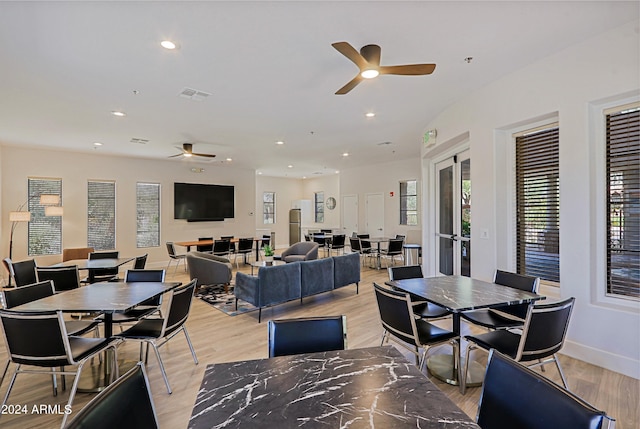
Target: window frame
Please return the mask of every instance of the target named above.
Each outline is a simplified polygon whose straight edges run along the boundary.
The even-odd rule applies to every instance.
[[[31,212],[31,220],[28,224],[27,241],[27,252],[28,256],[36,256],[57,255],[62,254],[62,242],[63,238],[62,231],[62,216],[45,216],[45,206],[40,204],[39,195],[46,194],[59,195],[62,202],[62,178],[27,177],[27,190],[28,194],[27,207],[29,212]],[[50,252],[38,252],[35,248],[37,244],[35,234],[38,227],[45,229],[51,229],[52,235],[57,236],[57,247]],[[37,181],[42,182],[39,187],[44,189],[33,189],[32,182],[33,181],[34,188]],[[44,182],[50,182],[51,187],[44,185]],[[54,186],[57,182],[58,186]]]
[[[162,195],[162,186],[160,183],[148,182],[136,182],[136,248],[147,248],[160,247],[161,237],[161,229]],[[146,234],[151,234],[156,232],[149,228],[142,230],[140,227],[140,200],[141,202],[140,193],[140,185],[147,186],[154,186],[157,190],[157,198],[152,199],[157,202],[157,214],[156,212],[157,221],[152,223],[151,225],[157,225],[157,241],[149,245],[148,243],[141,243],[141,235]],[[147,199],[151,201],[151,198]]]
[[[410,179],[408,180],[401,180],[399,183],[399,225],[406,226],[418,226],[420,217],[419,202],[419,197],[418,199],[419,191],[419,181],[416,179]],[[415,183],[415,194],[403,193],[403,184],[407,184],[406,187],[408,190],[410,181]],[[415,198],[415,205],[416,209],[412,210],[408,209],[408,204],[406,204],[408,198]],[[415,212],[415,223],[409,223],[408,218],[409,218],[408,214]],[[408,216],[404,217],[405,221],[403,224],[403,212]]]
[[[113,250],[116,249],[117,229],[116,205],[117,189],[115,180],[95,180],[91,179],[87,181],[87,247],[92,247],[97,251]],[[112,239],[112,246],[106,247],[101,245],[97,242],[91,242],[90,238],[92,234],[91,232],[96,230],[96,227],[104,233],[106,231],[98,226],[96,225],[104,225],[109,219],[105,213],[100,222],[92,223],[91,218],[93,212],[91,208],[92,197],[90,189],[92,183],[107,184],[113,185],[112,208],[111,219],[113,232]],[[99,197],[94,199],[98,201]]]
[[[268,191],[264,191],[263,194],[263,202],[262,200],[263,206],[262,215],[263,224],[267,225],[268,224],[276,224],[276,192]],[[271,201],[267,201],[267,195],[271,195]],[[270,214],[267,207],[271,207],[271,212]]]
[[[315,223],[324,223],[325,219],[324,214],[324,206],[325,202],[324,197],[324,191],[314,192],[314,219]]]

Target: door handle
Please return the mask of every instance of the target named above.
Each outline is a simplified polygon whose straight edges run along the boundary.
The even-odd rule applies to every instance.
[[[458,239],[456,234],[452,234],[450,238],[450,239],[454,241],[458,241],[460,239]]]

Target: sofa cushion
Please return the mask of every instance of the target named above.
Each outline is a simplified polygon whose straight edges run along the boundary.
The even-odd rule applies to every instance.
[[[331,290],[334,288],[334,262],[332,258],[326,258],[315,260],[302,262],[300,263],[301,271],[301,293],[302,297],[308,296],[319,293]]]
[[[360,255],[357,253],[352,253],[339,256],[334,256],[331,258],[334,262],[334,289],[355,283],[358,284],[361,278],[360,275],[361,271],[360,260]]]
[[[284,302],[291,300],[301,298],[301,277],[300,264],[295,264],[290,264],[261,267],[258,272],[259,286],[259,295],[260,293],[259,305],[264,306]]]

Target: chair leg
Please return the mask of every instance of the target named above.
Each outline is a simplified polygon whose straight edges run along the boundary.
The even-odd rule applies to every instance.
[[[467,345],[466,356],[465,362],[464,369],[462,373],[462,377],[459,381],[461,387],[460,392],[460,393],[464,395],[466,390],[466,383],[468,371],[469,363],[471,357],[470,353],[473,347],[471,342],[470,344],[470,341]]]
[[[168,393],[171,394],[172,392],[162,360],[158,349],[156,345],[148,340],[147,344],[152,346],[155,352],[159,365],[160,370],[166,385]]]
[[[560,375],[565,388],[569,391],[569,387],[566,379],[562,369],[558,358],[557,355],[554,354],[553,358],[557,368]]]
[[[193,358],[196,365],[199,363],[194,349],[187,331],[183,324],[183,326],[182,329],[184,333],[189,347]]]
[[[1,386],[8,371],[8,369],[10,365],[11,361],[8,359],[1,377],[0,378],[0,386]]]
[[[16,377],[19,370],[21,366],[22,365],[18,364],[15,369],[11,379],[6,393],[2,403],[2,407],[3,409],[9,397],[11,391],[15,382]]]
[[[58,390],[57,385],[57,378],[55,372],[55,368],[51,368],[52,376],[53,395],[55,397],[57,397]]]
[[[80,378],[80,376],[84,363],[78,364],[78,366],[72,387],[67,404],[70,409],[72,406],[75,395]],[[70,415],[65,413],[62,420],[61,429],[65,428],[67,418]]]

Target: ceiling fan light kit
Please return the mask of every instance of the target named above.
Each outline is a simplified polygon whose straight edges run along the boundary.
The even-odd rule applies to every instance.
[[[359,52],[347,42],[337,42],[332,44],[335,49],[354,63],[359,69],[359,73],[354,78],[335,93],[337,95],[343,95],[348,93],[364,79],[371,79],[383,74],[400,75],[427,75],[434,72],[436,64],[419,64],[388,66],[380,66],[380,62],[381,50],[380,46],[371,44],[363,46]]]

